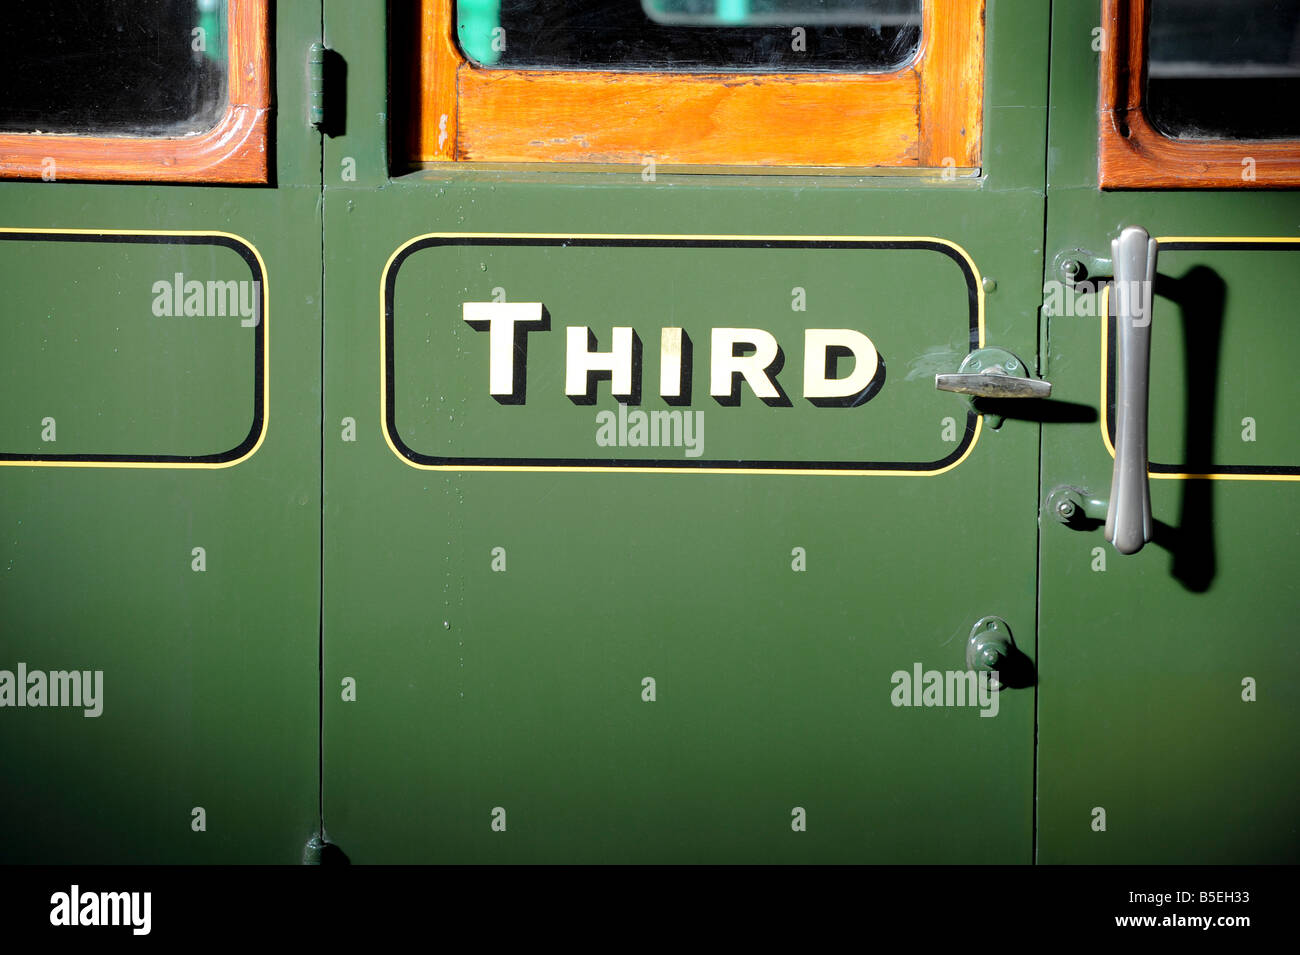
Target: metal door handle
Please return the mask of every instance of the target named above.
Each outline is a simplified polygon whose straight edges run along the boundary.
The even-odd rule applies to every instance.
[[[1136,554],[1153,536],[1148,470],[1148,426],[1150,335],[1158,245],[1141,226],[1128,226],[1112,244],[1117,341],[1116,362],[1115,456],[1111,491],[1105,525],[1105,536],[1121,554]]]
[[[936,375],[936,389],[989,398],[1045,398],[1051,395],[1051,384],[1045,381],[994,373],[979,374],[946,374]]]
[[[1026,377],[1024,363],[1011,353],[1003,349],[988,347],[969,353],[956,374],[936,374],[935,387],[940,390],[988,398],[1045,398],[1051,395],[1052,387],[1049,382]]]

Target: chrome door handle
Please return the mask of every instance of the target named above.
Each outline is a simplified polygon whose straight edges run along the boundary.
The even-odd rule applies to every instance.
[[[1045,398],[1051,395],[1051,384],[1045,381],[995,373],[978,374],[946,374],[936,375],[936,389],[980,397],[999,398]]]
[[[986,347],[975,351],[966,356],[956,374],[936,374],[935,389],[987,398],[1045,398],[1051,395],[1052,387],[1049,382],[1026,377],[1024,363],[1011,353],[1001,348]]]
[[[1121,554],[1136,554],[1153,536],[1148,470],[1148,427],[1150,336],[1158,243],[1140,226],[1128,226],[1112,244],[1116,330],[1116,402],[1113,476],[1104,534]]]

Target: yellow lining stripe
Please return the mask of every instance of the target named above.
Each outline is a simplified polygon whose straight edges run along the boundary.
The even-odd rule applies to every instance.
[[[966,261],[974,278],[977,295],[977,327],[979,348],[985,344],[985,296],[981,274],[967,251],[953,241],[929,236],[841,236],[645,234],[507,233],[434,232],[416,236],[401,244],[389,257],[381,273],[379,284],[380,386],[380,423],[386,444],[398,459],[417,470],[446,471],[696,474],[830,476],[936,476],[955,469],[970,456],[981,436],[983,416],[978,414],[971,443],[957,460],[932,471],[912,471],[881,469],[837,470],[812,469],[577,466],[421,464],[410,460],[397,449],[387,428],[386,373],[387,346],[385,331],[387,277],[394,261],[405,249],[422,240],[433,238],[497,238],[647,240],[736,240],[826,242],[933,242],[953,249]]]
[[[1107,362],[1108,348],[1109,296],[1110,286],[1108,282],[1102,293],[1100,313],[1101,337],[1100,384],[1100,428],[1104,445],[1111,458],[1115,457],[1115,450],[1109,436],[1108,407],[1107,395],[1108,387],[1108,371]],[[1218,473],[1147,473],[1150,479],[1196,479],[1246,481],[1278,481],[1289,482],[1300,481],[1300,475],[1244,474]],[[1197,236],[1190,237],[1172,236],[1156,238],[1157,244],[1164,242],[1237,242],[1244,245],[1255,243],[1300,243],[1300,238],[1275,237]]]
[[[30,228],[0,227],[2,233],[159,236],[200,236],[226,238],[236,241],[251,251],[262,269],[263,401],[262,428],[252,448],[239,458],[223,462],[120,462],[82,461],[0,460],[0,466],[39,467],[170,469],[223,469],[235,466],[251,458],[262,446],[269,426],[270,406],[269,398],[270,392],[269,372],[270,366],[269,337],[270,303],[269,272],[259,250],[246,238],[232,233],[207,230],[139,230]]]

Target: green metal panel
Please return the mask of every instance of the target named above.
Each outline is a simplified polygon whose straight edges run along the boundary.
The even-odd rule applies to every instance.
[[[601,382],[594,407],[563,398],[564,325],[590,326],[605,349],[614,325],[634,325],[644,342],[641,409],[667,409],[657,394],[659,328],[681,325],[696,343],[692,410],[705,412],[707,452],[723,461],[934,461],[947,419],[966,421],[966,399],[932,391],[933,373],[955,370],[969,345],[968,303],[954,259],[932,251],[688,247],[662,238],[652,247],[505,247],[482,238],[412,251],[394,278],[393,361],[396,432],[414,456],[398,456],[384,434],[381,289],[392,256],[412,239],[434,233],[675,236],[937,237],[960,246],[994,290],[985,301],[985,339],[1035,362],[1042,255],[1047,16],[1039,3],[990,3],[984,179],[942,179],[663,175],[450,169],[386,177],[385,35],[377,4],[326,3],[326,31],[348,58],[348,131],[325,142],[325,204],[324,813],[329,837],[354,861],[1030,861],[1034,689],[1003,690],[996,718],[981,718],[978,707],[897,707],[891,699],[895,671],[965,669],[965,638],[981,616],[1004,617],[1021,648],[1034,657],[1037,423],[1011,420],[982,432],[970,455],[944,474],[702,473],[679,467],[645,473],[616,464],[645,451],[596,445],[595,413],[618,408]],[[858,408],[814,408],[800,393],[804,328],[857,328],[876,341],[888,369],[880,393]],[[783,343],[789,406],[768,407],[746,391],[735,409],[708,397],[708,333],[718,326],[766,327]],[[485,338],[462,321],[461,303],[492,301],[497,287],[510,302],[543,302],[552,330],[529,335],[527,401],[512,405],[489,400]],[[606,471],[513,470],[421,469],[441,458],[512,458],[594,457]],[[791,311],[792,287],[807,289],[808,312]],[[806,552],[807,570],[793,570],[796,546]],[[645,700],[644,677],[655,678],[655,701]]]
[[[1294,729],[1300,708],[1300,653],[1295,644],[1298,491],[1294,377],[1285,365],[1293,332],[1297,252],[1240,247],[1161,249],[1153,324],[1151,430],[1152,472],[1229,473],[1215,480],[1156,476],[1150,484],[1157,539],[1133,557],[1122,557],[1106,544],[1100,528],[1080,532],[1043,517],[1040,567],[1039,860],[1045,862],[1295,862],[1300,854],[1295,808],[1300,796],[1300,754]],[[1047,261],[1046,280],[1055,281],[1052,258],[1076,248],[1109,255],[1109,242],[1124,225],[1142,225],[1153,236],[1296,237],[1300,198],[1295,192],[1099,192],[1096,187],[1096,55],[1090,46],[1097,4],[1056,3],[1053,26]],[[1065,297],[1046,322],[1048,376],[1058,398],[1103,412],[1101,322],[1084,298]],[[1050,424],[1043,431],[1042,491],[1073,484],[1106,499],[1113,462],[1096,419]],[[1105,809],[1105,832],[1094,829],[1095,809]],[[1254,702],[1242,681],[1255,680]]]
[[[102,670],[102,713],[88,718],[80,707],[1,709],[0,860],[7,862],[297,862],[318,823],[318,723],[320,300],[319,135],[306,124],[304,58],[321,25],[319,4],[281,4],[275,15],[274,186],[266,188],[8,182],[0,185],[0,228],[79,231],[6,237],[0,244],[0,277],[5,293],[2,454],[44,459],[0,468],[0,671]],[[153,285],[160,281],[255,281],[249,258],[261,264],[269,321],[246,327],[238,315],[165,316]],[[49,455],[93,455],[92,467],[49,466]],[[264,441],[253,451],[259,394],[267,398]],[[178,467],[177,456],[206,456],[228,467]],[[192,828],[196,806],[206,812],[206,832]],[[194,570],[195,547],[205,548],[205,571]],[[55,420],[54,441],[42,439],[46,416]],[[223,245],[211,233],[239,236]]]

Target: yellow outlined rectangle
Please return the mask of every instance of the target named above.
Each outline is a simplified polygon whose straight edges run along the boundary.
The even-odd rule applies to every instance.
[[[414,244],[430,240],[533,240],[701,242],[861,243],[865,245],[887,243],[930,243],[945,247],[961,258],[972,277],[971,289],[977,303],[976,326],[977,348],[985,345],[985,296],[981,274],[968,252],[954,241],[930,236],[823,236],[653,234],[431,232],[415,236],[398,246],[386,261],[379,280],[380,386],[380,422],[385,441],[392,453],[409,466],[419,470],[448,471],[695,474],[906,476],[936,476],[953,470],[970,456],[982,432],[982,416],[971,410],[968,419],[969,442],[955,459],[933,470],[874,469],[870,468],[849,469],[736,467],[642,466],[631,464],[624,466],[585,465],[421,463],[400,450],[390,429],[388,324],[390,319],[388,292],[392,268]]]
[[[92,468],[201,469],[222,469],[232,467],[247,460],[261,448],[269,426],[269,328],[270,296],[268,271],[259,250],[247,239],[229,232],[210,230],[146,230],[34,228],[0,227],[0,236],[31,236],[104,237],[104,241],[115,241],[110,237],[159,238],[165,240],[169,238],[196,238],[215,239],[241,256],[250,267],[253,261],[257,266],[257,280],[261,282],[260,334],[255,342],[261,359],[255,365],[255,391],[260,391],[260,401],[254,401],[254,421],[247,436],[241,444],[227,452],[207,456],[74,454],[68,455],[0,457],[0,466]]]
[[[1109,432],[1108,372],[1110,297],[1110,283],[1102,291],[1099,311],[1101,331],[1099,421],[1103,443],[1112,459],[1116,456]],[[1252,481],[1276,481],[1291,482],[1300,481],[1300,474],[1225,473],[1221,472],[1193,473],[1151,472],[1148,468],[1148,477],[1152,479],[1194,479]],[[1233,243],[1242,245],[1283,243],[1300,245],[1300,238],[1279,237],[1195,236],[1169,236],[1156,238],[1157,246],[1161,243]]]

